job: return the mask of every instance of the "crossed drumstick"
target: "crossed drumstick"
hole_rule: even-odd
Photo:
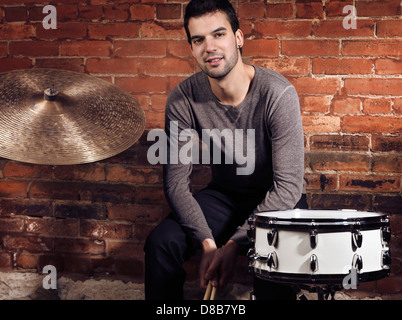
[[[213,287],[211,281],[209,281],[208,284],[203,300],[214,300],[216,292],[216,287]]]

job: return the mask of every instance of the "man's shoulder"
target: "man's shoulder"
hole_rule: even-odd
[[[269,86],[276,86],[285,88],[293,85],[281,74],[273,70],[258,66],[254,66],[256,70],[256,71],[259,75],[259,78],[262,84],[265,84]]]

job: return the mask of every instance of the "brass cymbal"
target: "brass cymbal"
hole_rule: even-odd
[[[145,113],[137,101],[128,93],[115,85],[87,74],[63,70],[47,69],[30,69],[0,73],[0,157],[28,163],[54,165],[63,165],[87,163],[102,160],[118,154],[131,146],[140,138],[145,128]]]

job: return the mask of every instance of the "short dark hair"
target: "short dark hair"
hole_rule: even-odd
[[[232,29],[234,33],[239,29],[239,22],[235,11],[231,3],[227,0],[191,0],[186,8],[184,20],[184,25],[187,36],[187,40],[191,45],[191,36],[188,27],[189,22],[190,18],[200,17],[206,14],[211,13],[218,11],[225,13],[230,23]]]

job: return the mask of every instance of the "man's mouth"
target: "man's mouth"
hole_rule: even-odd
[[[212,57],[214,58],[210,58],[205,61],[211,65],[215,65],[220,64],[218,63],[224,59],[221,57]]]

